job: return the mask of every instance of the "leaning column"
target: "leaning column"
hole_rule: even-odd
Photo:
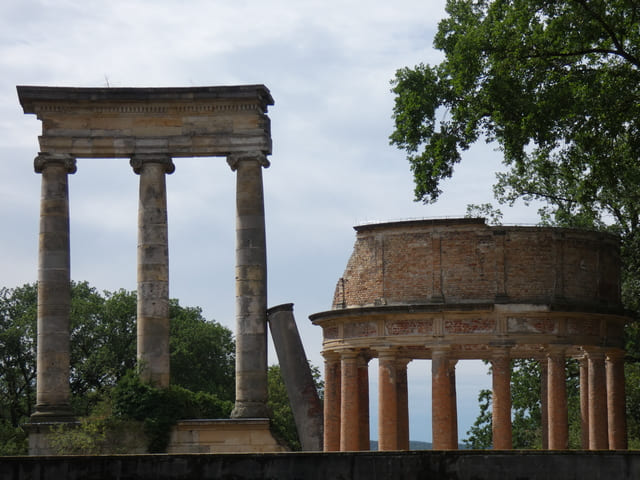
[[[262,167],[269,167],[269,162],[261,151],[252,153],[235,154],[228,156],[228,164],[237,173],[236,180],[236,399],[231,418],[268,418],[267,403],[267,279],[264,201],[262,175]]]
[[[76,160],[72,156],[41,153],[34,161],[35,172],[42,174],[40,216],[37,322],[37,361],[36,404],[35,413],[31,416],[33,422],[52,421],[70,421],[71,417],[69,376],[70,364],[70,259],[68,175],[76,172]]]
[[[165,175],[173,172],[175,168],[169,155],[145,154],[137,154],[130,161],[135,173],[140,175],[139,190],[137,266],[138,287],[137,297],[137,348],[138,366],[141,376],[144,380],[162,387],[168,387],[170,379],[169,323],[168,244],[167,211],[166,184]]]

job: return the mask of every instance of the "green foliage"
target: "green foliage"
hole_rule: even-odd
[[[171,385],[167,388],[159,388],[144,382],[135,374],[131,372],[123,377],[111,393],[113,402],[113,410],[116,417],[140,421],[149,440],[148,449],[149,453],[165,452],[169,440],[171,427],[180,419],[197,418],[229,418],[233,404],[229,401],[221,400],[213,394],[202,392],[195,393],[177,385]]]
[[[271,365],[268,369],[268,406],[271,421],[270,425],[272,432],[275,436],[283,441],[294,451],[299,451],[301,447],[289,399],[279,365]],[[316,389],[320,398],[323,399],[323,390],[324,386],[319,369],[315,366],[311,365],[310,366]]]
[[[496,208],[490,203],[486,203],[482,204],[468,204],[465,216],[467,218],[485,218],[488,224],[496,226],[502,224],[503,214],[501,210]]]

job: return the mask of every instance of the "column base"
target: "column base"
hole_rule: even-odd
[[[266,404],[262,402],[236,402],[234,407],[230,415],[232,419],[251,418],[269,418],[269,413]]]
[[[76,420],[71,408],[70,405],[36,405],[35,412],[31,415],[29,423],[66,423],[75,422]]]

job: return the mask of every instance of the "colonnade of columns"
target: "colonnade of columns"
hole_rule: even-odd
[[[325,362],[324,451],[349,451],[369,449],[368,363],[371,353],[365,350],[346,349],[339,351],[324,352]],[[585,355],[581,360],[580,383],[582,426],[582,449],[627,449],[625,414],[623,351],[605,351],[599,348],[585,348]],[[407,450],[409,446],[409,421],[408,410],[407,365],[410,360],[399,351],[389,348],[378,351],[378,450]],[[567,449],[569,440],[566,374],[566,353],[563,347],[549,347],[540,361],[543,449],[562,450]],[[432,419],[433,449],[458,449],[455,367],[457,360],[447,348],[432,349]],[[512,449],[510,348],[496,348],[490,360],[492,367],[492,432],[494,449]]]
[[[36,407],[32,422],[71,420],[69,377],[70,362],[69,327],[70,301],[70,259],[68,175],[76,172],[76,159],[69,155],[42,153],[34,161],[35,172],[42,174],[38,271],[37,378]],[[232,416],[243,418],[267,417],[266,254],[262,168],[269,165],[265,155],[260,152],[228,155],[229,164],[236,173],[236,314],[237,322],[236,405]],[[167,206],[165,175],[173,172],[175,168],[170,155],[137,154],[131,158],[131,166],[140,177],[139,188],[137,277],[138,291],[137,318],[137,352],[140,371],[145,380],[164,387],[169,385],[169,284]]]

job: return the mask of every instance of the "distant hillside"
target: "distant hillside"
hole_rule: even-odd
[[[410,441],[410,450],[432,450],[432,442],[414,441]],[[378,450],[378,441],[374,440],[370,440],[370,448],[373,452]],[[461,444],[457,447],[462,450],[467,449],[467,445]]]

